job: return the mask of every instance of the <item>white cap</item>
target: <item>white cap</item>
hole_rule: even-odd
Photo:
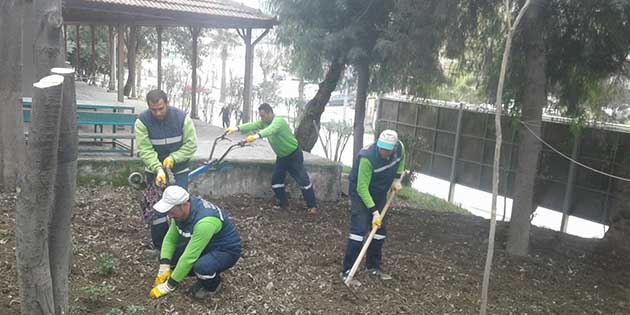
[[[153,207],[157,212],[162,213],[166,213],[174,207],[182,204],[189,199],[189,193],[183,188],[178,186],[172,185],[174,186],[168,186],[163,192],[162,197]]]
[[[377,147],[387,150],[394,150],[394,148],[398,141],[398,137],[396,132],[393,130],[388,129],[383,131],[382,131],[377,142]]]

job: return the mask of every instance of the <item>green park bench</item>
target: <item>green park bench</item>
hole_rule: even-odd
[[[135,113],[107,112],[88,110],[78,110],[78,125],[88,125],[99,126],[108,125],[113,126],[112,133],[103,133],[101,127],[101,132],[97,132],[89,133],[79,130],[79,141],[84,143],[88,142],[99,146],[107,142],[111,142],[112,147],[107,149],[102,148],[84,147],[79,147],[79,152],[88,153],[100,152],[109,153],[127,153],[133,156],[135,135],[133,133],[133,127],[137,117]],[[24,122],[29,123],[31,120],[31,108],[26,107],[22,109]],[[127,133],[117,133],[115,128],[120,126],[129,126],[131,131]],[[130,140],[131,145],[116,140],[126,139]],[[105,139],[112,141],[104,141]]]

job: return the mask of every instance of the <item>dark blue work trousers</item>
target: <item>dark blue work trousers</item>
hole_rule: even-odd
[[[230,268],[236,264],[241,255],[241,250],[239,246],[238,248],[222,249],[216,248],[204,251],[194,264],[192,269],[188,276],[196,276],[205,288],[211,291],[215,290],[221,282],[220,273]],[[172,268],[175,268],[179,259],[184,251],[188,242],[180,242],[176,248],[171,263]]]
[[[372,215],[355,191],[351,195],[351,205],[350,232],[345,255],[343,262],[342,271],[345,272],[351,269],[357,258],[360,252],[364,242],[372,228]],[[382,258],[382,249],[387,233],[386,228],[388,221],[386,216],[368,248],[366,255],[366,269],[380,269]],[[386,201],[386,197],[384,198],[374,199],[377,209],[381,212]]]
[[[287,172],[293,177],[302,192],[302,194],[308,208],[315,208],[317,205],[314,190],[304,166],[304,160],[302,151],[297,147],[296,151],[285,157],[280,158],[278,157],[274,166],[272,174],[272,188],[277,199],[278,203],[281,207],[286,207],[288,203],[287,195],[285,191],[285,184],[284,184]]]

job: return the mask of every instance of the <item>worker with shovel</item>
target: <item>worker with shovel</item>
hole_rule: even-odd
[[[238,232],[224,211],[208,201],[192,196],[184,189],[178,186],[169,186],[164,190],[161,200],[154,205],[154,209],[159,213],[168,214],[172,221],[161,248],[159,271],[150,294],[151,298],[157,299],[175,290],[187,275],[194,274],[198,280],[191,290],[192,296],[198,299],[208,298],[216,294],[221,289],[221,278],[220,273],[234,266],[241,256],[241,240]]]
[[[146,101],[149,108],[141,113],[135,123],[134,129],[138,151],[138,155],[145,165],[147,184],[162,187],[167,186],[167,177],[165,169],[170,169],[174,175],[176,185],[187,189],[188,184],[189,162],[193,157],[197,149],[195,128],[190,117],[182,110],[169,106],[167,94],[158,88],[147,93]],[[152,215],[150,220],[152,241],[155,249],[159,250],[168,228],[167,218],[165,214]]]
[[[284,183],[287,171],[293,177],[300,188],[307,207],[307,214],[317,214],[317,205],[314,190],[303,164],[304,160],[302,151],[299,147],[297,141],[285,119],[274,115],[272,107],[268,103],[263,103],[258,108],[260,120],[255,122],[243,124],[239,126],[225,129],[226,134],[230,134],[236,131],[246,132],[260,130],[256,134],[247,136],[241,143],[250,143],[260,138],[267,138],[271,147],[277,156],[276,163],[273,168],[271,182],[273,191],[276,197],[277,201],[275,208],[286,208],[288,205],[288,199],[285,190],[285,185]]]
[[[390,280],[391,276],[383,272],[381,268],[382,248],[386,235],[387,217],[382,223],[380,214],[386,202],[388,191],[398,192],[401,188],[401,178],[404,172],[405,150],[395,131],[391,130],[384,130],[380,135],[377,142],[372,144],[361,150],[355,160],[349,176],[349,192],[351,199],[351,205],[350,232],[340,277],[345,282],[352,267],[360,253],[365,235],[374,227],[379,227],[367,250],[366,265],[369,274],[376,276],[383,280]]]

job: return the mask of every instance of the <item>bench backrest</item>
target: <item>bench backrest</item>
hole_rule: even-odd
[[[131,113],[119,113],[91,111],[77,111],[78,115],[78,123],[81,125],[105,125],[128,126],[134,126],[137,116],[138,115]],[[23,114],[24,122],[31,122],[31,110],[28,108],[23,108]]]
[[[77,110],[90,110],[115,111],[119,112],[122,111],[129,111],[134,114],[135,110],[135,107],[131,106],[108,105],[94,104],[83,104],[77,103]],[[32,108],[32,101],[27,100],[23,100],[23,108],[28,108],[28,109]]]

